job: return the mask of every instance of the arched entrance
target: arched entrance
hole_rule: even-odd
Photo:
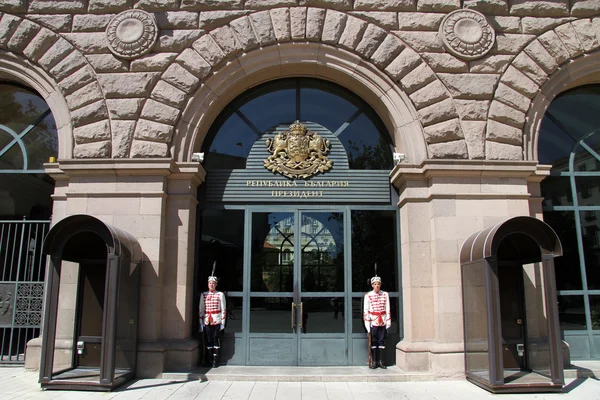
[[[199,239],[196,294],[205,289],[207,276],[216,260],[216,274],[221,277],[220,288],[227,293],[229,317],[222,346],[222,361],[239,365],[365,365],[367,358],[367,342],[362,320],[361,301],[376,262],[392,301],[393,325],[389,332],[386,362],[394,363],[394,345],[400,340],[399,221],[395,200],[396,193],[390,188],[389,175],[393,163],[390,137],[377,116],[365,102],[342,87],[316,79],[295,78],[270,82],[244,93],[227,106],[211,129],[202,149],[207,177],[199,192]]]

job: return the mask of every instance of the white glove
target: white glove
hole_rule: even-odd
[[[224,330],[225,326],[222,322],[220,325],[220,330]]]
[[[367,333],[370,333],[370,325],[369,323],[365,323],[365,326]]]
[[[386,324],[386,329],[389,329],[391,326],[391,321],[388,321]]]
[[[204,328],[204,323],[202,322],[200,322],[199,327],[199,331],[202,332],[203,332]]]

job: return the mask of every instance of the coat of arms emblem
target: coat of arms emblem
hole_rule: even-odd
[[[277,133],[273,139],[267,139],[266,144],[268,151],[272,154],[264,162],[264,166],[269,170],[275,173],[279,173],[290,178],[307,178],[317,173],[326,171],[332,168],[333,162],[326,157],[330,149],[331,144],[329,140],[322,137],[318,134],[307,130],[306,126],[298,121],[289,126],[289,130],[282,133]]]

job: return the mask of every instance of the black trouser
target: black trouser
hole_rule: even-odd
[[[220,349],[220,324],[215,325],[204,325],[204,332],[206,343],[206,348],[210,350],[214,348]]]
[[[387,334],[387,330],[385,326],[371,326],[371,348],[381,348],[381,349],[385,348],[385,342]]]

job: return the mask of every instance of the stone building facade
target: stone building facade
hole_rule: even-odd
[[[139,327],[138,376],[157,376],[165,370],[191,369],[197,362],[199,345],[192,332],[195,318],[194,259],[204,257],[196,248],[197,194],[208,174],[192,157],[203,150],[203,142],[218,115],[236,97],[259,84],[283,78],[308,77],[332,82],[353,92],[372,107],[384,124],[396,152],[405,155],[390,173],[390,183],[398,192],[402,338],[396,345],[396,365],[407,371],[425,371],[439,377],[464,374],[460,263],[457,257],[463,240],[472,233],[513,216],[527,215],[543,219],[541,183],[551,168],[538,162],[539,127],[552,100],[566,90],[600,82],[600,2],[594,0],[31,0],[1,0],[0,5],[0,80],[23,84],[43,96],[56,122],[58,141],[57,162],[45,164],[45,170],[55,181],[52,222],[73,214],[89,214],[132,233],[143,249]],[[28,347],[27,365],[34,368],[39,361],[39,341],[33,340]],[[73,321],[76,310],[66,302],[60,311],[60,321]],[[65,338],[73,330],[66,323]]]

